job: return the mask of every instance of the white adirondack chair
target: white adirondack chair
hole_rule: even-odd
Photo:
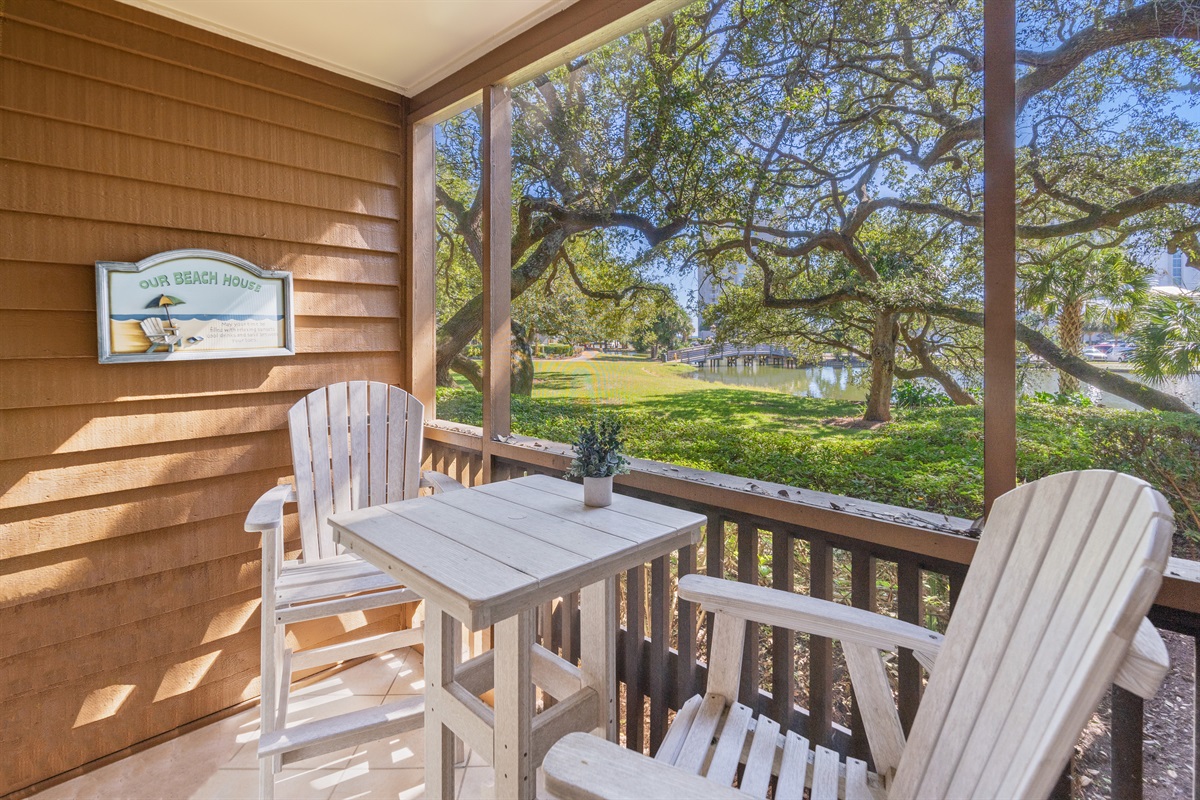
[[[166,346],[169,353],[173,353],[175,345],[179,344],[182,337],[178,334],[177,327],[173,325],[165,325],[160,318],[152,316],[142,320],[139,324],[151,344],[146,353],[155,351],[158,347]]]
[[[677,714],[654,760],[586,734],[572,734],[555,745],[544,761],[548,789],[563,800],[648,797],[727,798],[765,797],[773,780],[777,800],[798,799],[809,784],[812,800],[831,798],[1044,798],[1061,774],[1079,734],[1107,687],[1114,681],[1144,697],[1153,696],[1168,668],[1165,645],[1144,617],[1158,592],[1174,529],[1172,513],[1162,496],[1141,480],[1107,470],[1057,474],[1011,491],[996,502],[944,639],[924,628],[838,604],[766,588],[690,574],[679,581],[679,596],[716,613],[706,696],[691,698]],[[747,620],[841,640],[876,771],[821,747],[811,753],[808,741],[736,702]],[[907,647],[932,671],[909,738],[905,741],[881,653]],[[740,763],[746,765],[737,790],[731,787]]]
[[[415,498],[422,485],[441,491],[463,487],[440,473],[422,472],[423,405],[401,389],[383,383],[356,381],[315,390],[290,408],[289,421],[295,485],[280,485],[266,492],[251,508],[244,529],[262,534],[263,561],[261,730],[258,751],[260,762],[260,796],[273,797],[275,772],[288,763],[420,727],[423,720],[423,702],[416,698],[284,728],[292,672],[420,643],[421,628],[376,635],[348,642],[294,652],[286,646],[286,628],[289,624],[421,600],[417,594],[355,555],[339,552],[326,519],[332,514],[383,503]],[[297,503],[302,555],[297,561],[284,560],[284,504]]]

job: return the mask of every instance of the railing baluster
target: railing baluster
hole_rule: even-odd
[[[677,597],[678,617],[678,649],[676,692],[674,705],[677,707],[699,691],[696,682],[697,637],[695,604]],[[689,545],[679,550],[678,565],[678,575],[681,580],[686,575],[695,573],[697,557],[695,546]]]
[[[1114,685],[1111,692],[1112,728],[1112,800],[1141,800],[1143,793],[1143,724],[1144,702],[1141,697]]]
[[[651,564],[650,609],[650,630],[648,690],[650,697],[650,750],[656,752],[666,732],[668,703],[668,653],[670,641],[669,615],[670,611],[669,581],[670,577],[670,566],[666,556],[655,559]]]
[[[909,649],[900,648],[898,657],[899,711],[902,725],[906,734],[910,732],[920,700],[921,684],[920,666]],[[915,624],[922,624],[922,584],[919,564],[913,559],[903,559],[898,562],[898,614],[900,619]]]
[[[748,622],[746,627],[739,693],[739,700],[756,712],[759,710],[759,638],[760,626],[754,622]],[[739,520],[737,526],[737,581],[744,583],[758,584],[758,527],[749,521]]]
[[[571,664],[576,664],[579,659],[578,605],[579,601],[579,592],[573,592],[563,597],[562,630],[562,642],[563,658]]]
[[[640,751],[644,751],[644,740],[643,725],[645,709],[641,677],[641,653],[644,636],[643,605],[644,585],[644,566],[638,566],[626,572],[626,601],[627,621],[625,642],[626,680],[626,747]]]
[[[724,556],[724,517],[716,514],[708,514],[705,537],[706,559],[706,575],[718,578],[724,578],[723,560]],[[714,616],[713,612],[707,612],[705,622],[706,662],[711,659],[711,646],[714,622]]]
[[[795,634],[789,629],[774,626],[772,636],[772,698],[769,716],[785,725],[789,723],[794,702],[795,684],[795,673],[794,656]],[[790,593],[794,591],[794,540],[786,529],[776,528],[771,531],[772,539],[772,586],[776,589]]]
[[[851,602],[854,607],[873,612],[877,611],[876,592],[876,560],[866,549],[856,548],[851,551]],[[861,760],[869,760],[870,752],[859,702],[851,695],[851,732],[850,755]]]
[[[833,675],[832,641],[825,637],[809,636],[809,737],[814,745],[828,746],[832,731],[832,697]],[[821,599],[833,600],[833,549],[824,538],[813,537],[809,542],[810,574],[810,595]]]
[[[545,646],[553,652],[557,654],[561,655],[562,642],[562,617],[564,606],[564,598],[558,598],[553,605],[550,630],[550,643]]]
[[[949,611],[952,614],[961,594],[962,587],[966,576],[966,569],[952,571],[948,574],[949,588]]]

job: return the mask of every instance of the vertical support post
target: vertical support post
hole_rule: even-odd
[[[436,180],[434,124],[414,123],[410,128],[406,142],[411,192],[408,204],[408,226],[410,231],[407,281],[402,305],[407,321],[406,337],[409,347],[407,384],[410,393],[423,403],[425,420],[436,419],[435,370],[436,361],[435,258],[435,186]]]
[[[853,607],[873,612],[877,611],[876,583],[877,579],[876,561],[869,551],[861,548],[851,551],[851,603]],[[870,752],[861,708],[856,698],[852,696],[851,715],[851,738],[849,756],[870,761]]]
[[[426,600],[425,651],[425,678],[427,686],[425,728],[426,776],[426,796],[435,800],[452,800],[454,793],[454,766],[452,756],[455,738],[450,728],[443,724],[442,699],[447,685],[453,681],[457,654],[456,633],[459,623],[439,607]]]
[[[678,647],[676,695],[677,702],[673,704],[676,708],[699,690],[696,684],[696,645],[697,633],[695,604],[682,599],[676,594],[678,605]],[[680,550],[678,561],[678,575],[681,580],[686,575],[696,573],[697,567],[696,545],[687,545]]]
[[[898,701],[899,713],[905,734],[910,734],[920,701],[922,688],[920,666],[910,649],[898,647]],[[898,562],[898,616],[903,621],[918,625],[922,624],[923,607],[921,571],[918,561],[905,559]]]
[[[645,712],[642,677],[642,653],[645,631],[643,610],[645,601],[644,596],[645,585],[644,566],[639,565],[626,572],[626,614],[627,620],[625,638],[626,728],[626,747],[643,752]]]
[[[599,716],[597,726],[609,741],[617,742],[616,673],[616,632],[619,625],[615,578],[611,577],[581,589],[582,657],[581,661],[582,683],[596,690],[599,697]]]
[[[756,713],[760,712],[759,691],[759,678],[760,674],[759,651],[760,625],[756,622],[751,621],[746,624],[746,630],[743,642],[743,652],[740,687],[738,700]],[[737,580],[743,583],[758,584],[758,529],[756,524],[747,520],[739,520],[737,524]]]
[[[833,651],[831,638],[809,635],[809,718],[808,737],[813,744],[828,747],[832,734],[833,674]],[[827,540],[814,536],[809,541],[810,575],[810,596],[825,600],[832,600],[834,584],[833,567],[833,549]]]
[[[706,569],[705,574],[717,578],[725,578],[723,565],[724,553],[724,518],[715,514],[708,514],[705,530]],[[714,632],[715,617],[713,612],[709,611],[706,615],[706,641],[711,645]],[[705,657],[710,665],[712,660],[711,646]]]
[[[785,725],[791,720],[794,703],[793,697],[795,688],[794,661],[795,633],[789,629],[775,626],[772,635],[772,700],[769,713],[772,719],[784,721]],[[794,541],[788,530],[778,527],[771,531],[772,541],[772,588],[790,593],[794,592]]]
[[[495,624],[495,648],[494,665],[495,687],[495,737],[493,765],[495,769],[496,795],[517,800],[533,800],[536,786],[532,756],[532,730],[533,686],[530,667],[530,653],[533,643],[536,609],[527,609]]]
[[[648,685],[650,700],[650,748],[652,753],[657,751],[666,733],[669,688],[670,600],[669,588],[670,566],[666,556],[660,556],[650,564],[650,641],[648,651]]]
[[[996,498],[1015,487],[1016,477],[1016,274],[1015,101],[1015,0],[984,0],[984,154],[985,176],[984,199],[984,350],[985,388],[984,411],[984,470],[985,514]]]
[[[482,329],[483,359],[483,421],[484,483],[493,482],[494,456],[490,447],[497,437],[507,437],[511,432],[510,404],[511,386],[511,286],[512,190],[512,104],[509,89],[501,86],[489,86],[483,90],[481,152],[482,176],[481,192],[483,205],[482,218],[483,253],[482,275],[484,294]]]
[[[1112,800],[1140,800],[1143,796],[1144,768],[1143,748],[1144,734],[1144,702],[1142,698],[1114,684],[1111,691],[1112,733]]]

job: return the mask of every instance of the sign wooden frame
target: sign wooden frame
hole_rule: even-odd
[[[212,250],[188,249],[158,253],[135,263],[96,261],[97,324],[99,363],[121,363],[288,356],[295,355],[295,331],[292,276],[290,272],[266,270],[233,255]]]

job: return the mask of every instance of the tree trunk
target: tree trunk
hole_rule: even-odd
[[[475,390],[482,393],[483,389],[483,377],[482,370],[479,364],[460,354],[451,361],[450,367],[468,380]],[[455,386],[453,379],[450,379],[449,386]]]
[[[871,346],[871,379],[864,419],[868,421],[879,422],[890,422],[891,398],[895,366],[895,357],[899,333],[896,312],[890,309],[877,311]]]
[[[512,395],[531,396],[534,377],[534,367],[531,348],[520,323],[512,322],[510,370],[511,378],[510,388]],[[450,363],[449,368],[466,378],[476,391],[483,392],[483,372],[480,364],[459,353]],[[456,384],[448,378],[450,387]]]
[[[1078,358],[1082,351],[1082,335],[1083,305],[1081,301],[1073,301],[1063,305],[1058,316],[1058,327],[1059,345],[1065,353]],[[1066,394],[1075,394],[1080,392],[1081,386],[1079,379],[1070,373],[1059,369],[1059,393]]]
[[[436,349],[437,374],[445,370],[447,374],[451,363],[480,331],[482,326],[483,296],[482,292],[469,300],[439,328]],[[512,272],[511,297],[514,301],[541,276],[553,261],[566,238],[566,233],[560,229],[548,234],[538,245]]]
[[[1041,333],[1018,321],[1017,326],[1017,339],[1027,346],[1029,350],[1057,368],[1064,370],[1093,386],[1118,396],[1146,409],[1194,414],[1198,412],[1182,399],[1145,385],[1125,378],[1116,373],[1096,367],[1081,359],[1066,353]],[[984,313],[946,305],[938,304],[922,311],[982,328],[984,324]]]
[[[939,367],[930,353],[923,334],[911,337],[902,325],[901,332],[909,351],[917,360],[921,366],[922,377],[929,377],[938,381],[952,401],[957,405],[977,405],[976,400],[947,372]],[[901,377],[909,377],[902,374]]]
[[[531,397],[534,378],[534,369],[532,347],[529,339],[525,334],[525,329],[520,323],[513,321],[511,326],[512,333],[510,342],[511,395]]]

